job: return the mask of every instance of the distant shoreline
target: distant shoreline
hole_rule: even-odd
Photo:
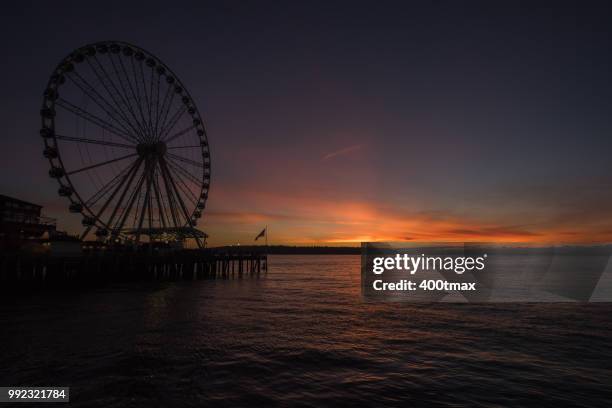
[[[284,255],[360,255],[362,249],[358,246],[354,247],[316,246],[296,246],[274,245],[269,246],[257,245],[251,246],[227,246],[211,247],[212,250],[222,250],[230,252],[234,252],[239,251],[243,252],[262,253]]]
[[[352,247],[346,246],[299,246],[277,245],[266,246],[264,245],[237,245],[233,246],[224,246],[210,247],[209,249],[213,251],[232,253],[237,253],[241,252],[245,253],[283,255],[361,255],[361,246]],[[487,248],[488,252],[493,253],[512,255],[565,255],[570,254],[575,255],[579,254],[584,255],[608,255],[612,254],[612,244],[567,245],[560,244],[556,245],[536,246],[517,246],[481,243],[480,245]],[[391,247],[386,251],[395,253],[395,249]]]

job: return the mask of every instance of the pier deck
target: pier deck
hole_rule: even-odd
[[[18,286],[97,285],[107,283],[149,281],[241,278],[245,276],[257,276],[263,272],[267,272],[267,255],[254,253],[223,253],[207,250],[186,250],[184,251],[162,254],[155,254],[120,252],[85,253],[79,256],[64,256],[60,257],[46,255],[0,254],[0,285],[7,287]]]

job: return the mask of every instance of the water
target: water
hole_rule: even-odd
[[[540,406],[607,406],[612,396],[612,304],[432,304],[364,302],[360,295],[359,256],[270,256],[270,273],[259,279],[228,280],[170,283],[145,288],[123,287],[79,293],[59,292],[1,297],[0,385],[58,385],[71,387],[71,406],[280,406],[394,405],[509,406],[536,404]]]

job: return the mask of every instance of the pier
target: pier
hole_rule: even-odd
[[[124,252],[101,252],[85,253],[79,256],[59,256],[27,254],[0,254],[0,286],[7,288],[17,286],[21,287],[92,286],[124,282],[173,281],[208,279],[227,279],[249,277],[257,277],[267,272],[267,255],[259,253],[237,253],[217,252],[213,250],[185,250],[164,254],[155,254]]]

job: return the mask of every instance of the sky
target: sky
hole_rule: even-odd
[[[612,123],[611,43],[612,7],[603,2],[518,1],[344,2],[153,2],[21,2],[4,5],[0,18],[3,90],[0,96],[3,131],[0,137],[0,193],[42,204],[44,214],[58,219],[58,228],[77,233],[81,219],[67,212],[68,202],[57,196],[57,184],[47,176],[48,162],[43,158],[39,112],[44,87],[54,66],[71,51],[87,43],[111,39],[133,43],[156,54],[181,77],[206,120],[212,163],[210,195],[200,228],[210,234],[210,245],[247,244],[267,225],[271,244],[355,244],[361,241],[430,241],[609,242],[612,237]]]

